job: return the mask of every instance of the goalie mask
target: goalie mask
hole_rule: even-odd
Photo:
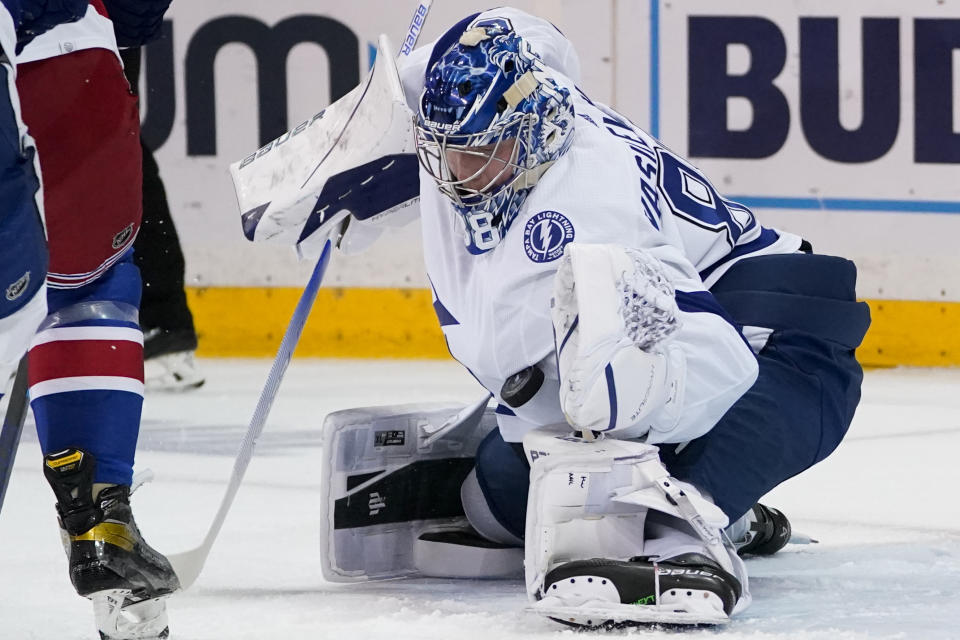
[[[513,30],[508,20],[493,18],[473,22],[447,51],[427,69],[417,122],[417,145],[419,161],[464,220],[468,250],[477,255],[495,247],[516,217],[528,193],[546,171],[570,146],[574,115],[570,92],[553,81],[539,56]]]

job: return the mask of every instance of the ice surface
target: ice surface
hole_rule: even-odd
[[[820,545],[792,546],[774,557],[748,561],[755,604],[725,628],[685,631],[683,637],[774,639],[914,638],[933,639],[960,638],[960,463],[960,371],[886,370],[867,372],[863,402],[847,440],[828,461],[777,488],[765,501],[788,513],[796,529],[821,540]],[[335,586],[322,580],[318,558],[319,428],[327,411],[357,406],[432,401],[474,401],[481,393],[472,378],[452,362],[306,360],[292,364],[245,481],[202,575],[193,589],[170,600],[171,640],[427,639],[453,640],[574,637],[572,632],[524,611],[526,603],[521,582],[418,580]],[[137,469],[152,468],[157,478],[136,492],[134,502],[138,522],[152,544],[165,552],[181,551],[199,544],[222,496],[239,443],[271,363],[258,360],[202,361],[209,382],[202,390],[180,395],[151,395],[146,400]],[[49,492],[43,479],[34,427],[28,422],[0,522],[0,640],[95,639],[90,604],[72,593]],[[668,630],[637,630],[604,634],[667,637],[679,634]]]

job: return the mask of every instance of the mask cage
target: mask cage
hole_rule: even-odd
[[[533,150],[533,129],[538,119],[535,114],[517,113],[506,121],[486,130],[471,134],[444,133],[425,124],[418,124],[416,128],[418,160],[425,170],[433,179],[441,192],[451,200],[455,207],[463,211],[483,207],[496,197],[502,195],[508,190],[526,187],[526,172],[535,166],[535,154]],[[455,176],[449,161],[448,153],[457,153],[487,159],[478,169],[462,179]],[[470,187],[466,186],[485,174],[487,169],[495,162],[504,165],[483,185]],[[513,145],[508,153],[500,153],[503,145]],[[497,184],[505,173],[512,174],[501,184]],[[478,147],[492,147],[482,151]]]

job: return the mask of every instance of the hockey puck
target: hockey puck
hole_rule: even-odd
[[[544,374],[535,364],[507,378],[501,389],[500,395],[503,401],[512,408],[518,408],[533,398],[542,386],[544,379]]]

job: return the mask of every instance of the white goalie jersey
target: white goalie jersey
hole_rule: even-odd
[[[660,261],[675,290],[681,323],[669,340],[675,355],[684,361],[683,391],[671,399],[675,406],[655,414],[637,435],[646,434],[647,442],[684,442],[708,431],[756,379],[757,361],[739,328],[735,327],[708,291],[732,263],[745,257],[798,251],[800,237],[760,226],[749,208],[724,199],[700,171],[614,111],[589,99],[576,85],[580,67],[570,42],[550,23],[514,10],[498,9],[480,15],[504,17],[555,72],[554,79],[572,93],[576,117],[571,148],[541,177],[499,245],[477,256],[466,249],[464,222],[423,169],[420,174],[421,214],[426,266],[436,299],[435,305],[450,351],[501,403],[499,425],[506,441],[519,441],[530,428],[563,422],[551,316],[554,276],[569,243],[610,244],[638,250]],[[506,407],[499,395],[506,378],[537,363],[547,378],[534,398],[514,410]],[[432,44],[415,52],[400,73],[409,104],[416,109]]]

